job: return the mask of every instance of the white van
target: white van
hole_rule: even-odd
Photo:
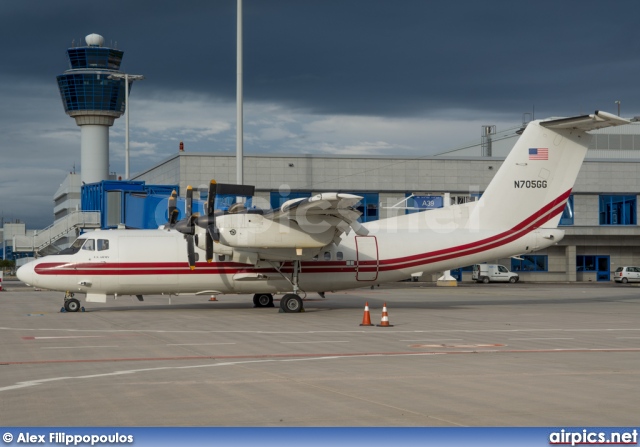
[[[475,264],[473,267],[472,279],[478,282],[486,283],[493,282],[507,282],[514,283],[519,280],[519,276],[517,273],[511,272],[503,265],[489,264]]]
[[[627,267],[618,267],[614,274],[614,281],[623,283],[632,282],[636,282],[640,281],[640,267],[625,266]]]

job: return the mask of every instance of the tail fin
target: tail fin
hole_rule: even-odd
[[[529,123],[482,196],[475,209],[477,222],[484,228],[513,228],[526,222],[538,222],[538,226],[549,228],[557,227],[567,200],[571,192],[588,148],[591,137],[586,131],[629,123],[629,121],[608,113],[596,111],[594,114],[547,121],[534,121]]]

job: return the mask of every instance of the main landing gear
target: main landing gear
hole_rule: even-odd
[[[303,302],[301,298],[296,294],[285,294],[282,298],[280,302],[280,308],[283,312],[288,313],[304,312]]]
[[[303,302],[298,293],[300,289],[299,288],[298,283],[300,268],[300,260],[293,260],[293,270],[290,282],[293,287],[293,294],[285,294],[282,298],[280,302],[280,307],[283,312],[287,313],[291,313],[304,312]]]
[[[292,285],[293,293],[285,294],[280,301],[280,308],[281,312],[290,313],[304,312],[303,302],[299,294],[300,290],[298,284],[300,268],[300,260],[293,260],[293,271],[290,279],[287,277],[276,264],[270,262],[270,263],[282,277],[288,281]],[[254,301],[255,303],[255,296]]]
[[[81,308],[79,300],[74,298],[74,294],[71,292],[67,291],[65,294],[64,301],[64,310],[67,312],[78,312]]]
[[[273,295],[269,294],[261,293],[263,294],[254,294],[253,299],[254,307],[258,308],[265,307],[274,307],[273,299]]]
[[[287,313],[303,312],[303,300],[296,294],[285,294],[280,301],[280,310]],[[261,294],[255,294],[253,297],[254,308],[276,307],[274,305],[273,295],[263,293]]]

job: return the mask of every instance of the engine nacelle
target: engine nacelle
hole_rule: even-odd
[[[260,214],[246,213],[248,214],[232,214],[220,216],[215,220],[220,236],[220,243],[229,247],[242,248],[321,248],[332,242],[336,233],[335,225],[340,222],[336,218],[324,216],[316,221],[311,222],[305,218],[303,223],[289,218],[283,218],[279,220],[273,220],[266,218]]]

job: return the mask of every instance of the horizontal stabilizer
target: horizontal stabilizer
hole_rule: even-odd
[[[545,128],[560,129],[578,129],[584,131],[589,131],[614,126],[629,124],[630,121],[609,113],[601,111],[595,111],[594,114],[544,121],[539,124]]]

